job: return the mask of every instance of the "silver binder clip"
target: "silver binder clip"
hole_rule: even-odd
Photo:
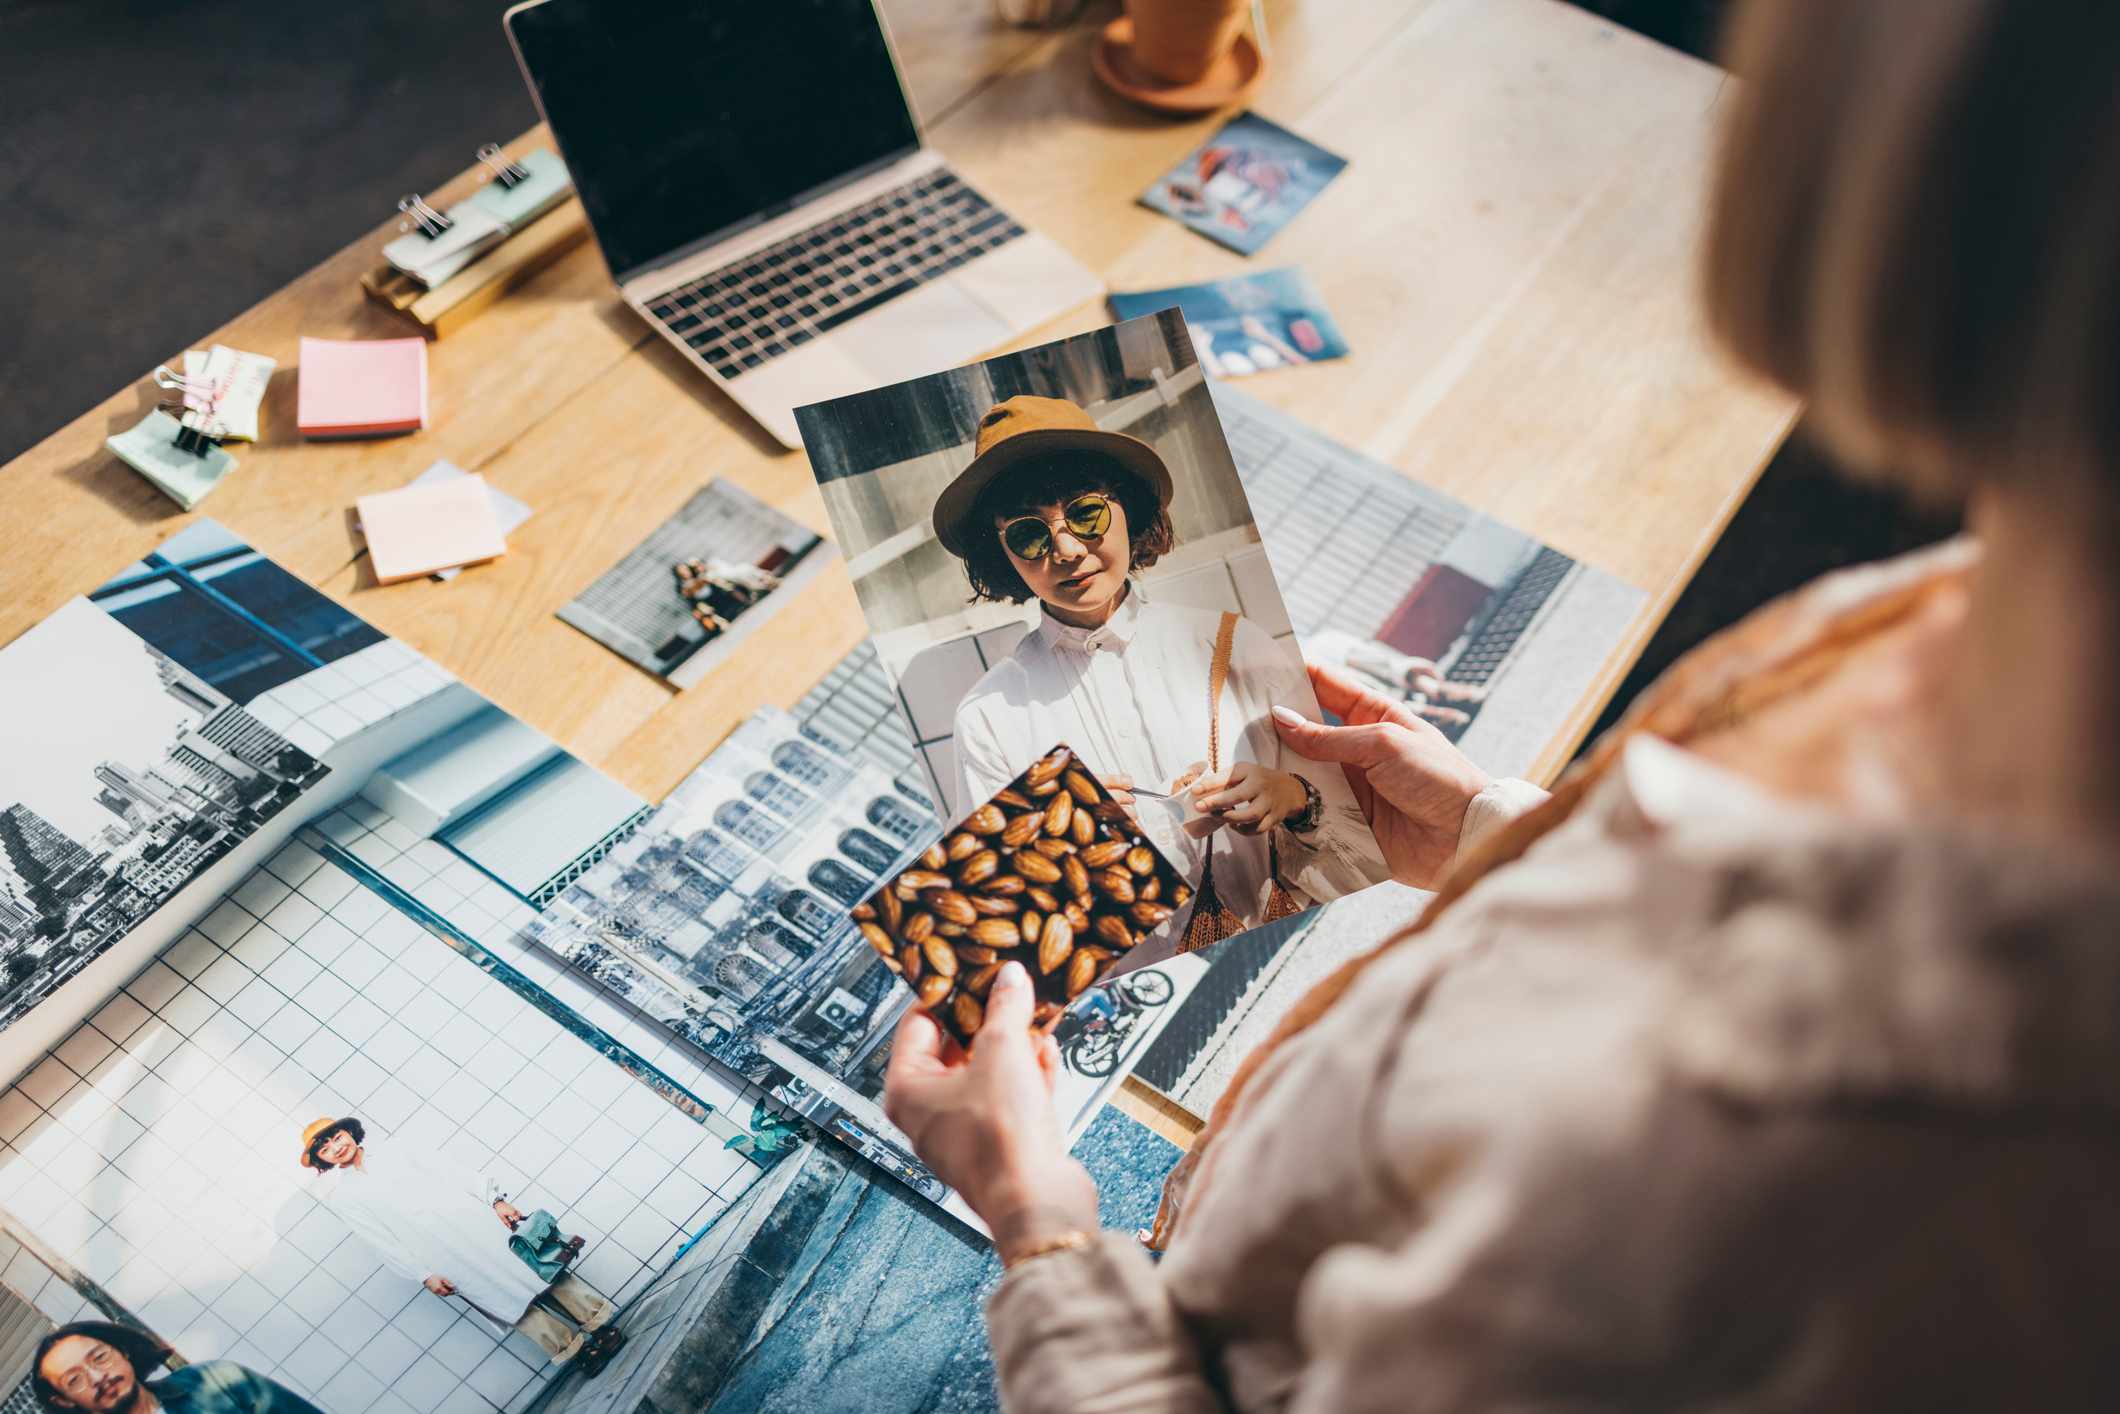
[[[401,197],[397,208],[410,217],[412,225],[423,235],[431,239],[438,238],[450,229],[454,223],[449,216],[431,206],[421,194],[414,193]]]
[[[510,190],[529,179],[531,173],[518,163],[506,158],[498,144],[488,143],[478,148],[475,155],[478,161],[492,171],[494,177],[504,189]]]

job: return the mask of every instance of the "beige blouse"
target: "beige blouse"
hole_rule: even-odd
[[[1379,960],[1339,1004],[1270,1059],[1239,1122],[1220,1135],[1161,1267],[1127,1237],[1028,1262],[1007,1275],[988,1308],[1005,1403],[1010,1410],[2116,1409],[2120,1397],[2120,883],[2109,866],[2051,842],[1983,838],[1940,821],[1897,827],[1787,802],[1677,748],[1638,738],[1572,817],[1465,895],[1425,936]]]

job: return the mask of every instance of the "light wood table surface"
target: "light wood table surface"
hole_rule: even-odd
[[[883,0],[927,136],[972,183],[1123,289],[1168,285],[1292,263],[1309,270],[1355,351],[1351,358],[1246,380],[1245,391],[1647,593],[1646,605],[1539,761],[1543,777],[1563,765],[1793,423],[1793,402],[1736,376],[1706,345],[1693,263],[1724,74],[1554,0],[1284,0],[1268,4],[1272,71],[1251,106],[1352,161],[1343,176],[1250,262],[1135,204],[1135,197],[1222,120],[1148,116],[1103,90],[1088,56],[1109,3],[1059,34],[1001,28],[987,0]],[[644,796],[658,800],[733,726],[761,705],[791,705],[865,630],[842,567],[818,578],[703,683],[681,695],[559,621],[553,613],[712,478],[727,477],[821,532],[831,531],[804,456],[784,452],[618,300],[593,244],[581,247],[431,349],[431,427],[383,442],[303,442],[293,428],[297,337],[383,337],[407,332],[358,290],[394,218],[228,324],[202,336],[280,359],[256,446],[234,446],[241,465],[200,511]],[[0,564],[0,643],[13,637],[192,521],[103,448],[157,400],[144,375],[6,466],[11,552]],[[445,583],[375,584],[350,519],[356,496],[402,485],[439,457],[478,473],[535,508],[503,559]],[[1102,303],[1085,305],[1019,341],[1031,345],[1110,322]],[[442,204],[470,190],[469,172],[438,194]],[[1183,1139],[1183,1111],[1155,1126]]]

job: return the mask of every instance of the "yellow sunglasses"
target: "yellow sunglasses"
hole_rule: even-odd
[[[1039,561],[1052,551],[1053,528],[1043,517],[1027,514],[1006,522],[999,530],[1000,542],[1013,556],[1028,561]],[[1073,535],[1086,542],[1100,539],[1111,526],[1111,500],[1103,494],[1089,493],[1070,500],[1062,509],[1061,520]]]

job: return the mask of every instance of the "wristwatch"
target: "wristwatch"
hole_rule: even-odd
[[[1304,834],[1316,830],[1321,823],[1323,804],[1321,795],[1315,786],[1303,775],[1291,773],[1305,792],[1306,804],[1300,812],[1287,818],[1283,823],[1285,828],[1293,833]]]

